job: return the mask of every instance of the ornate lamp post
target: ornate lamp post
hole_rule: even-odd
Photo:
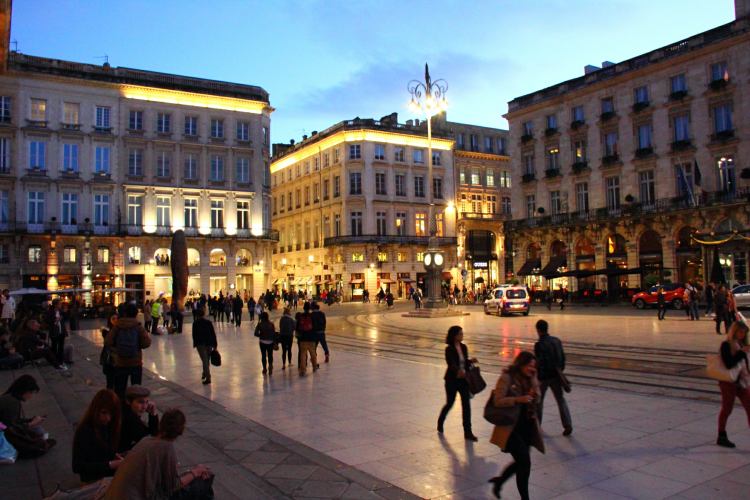
[[[428,143],[428,172],[427,187],[429,207],[429,234],[428,247],[424,257],[424,265],[427,272],[426,282],[427,296],[424,307],[433,309],[447,307],[446,303],[442,300],[441,287],[442,272],[444,265],[444,256],[438,245],[437,234],[437,214],[435,209],[434,194],[431,117],[447,109],[447,102],[445,96],[448,89],[447,81],[440,79],[433,82],[430,77],[428,65],[425,63],[425,82],[414,80],[410,81],[407,88],[411,95],[410,108],[413,112],[420,112],[426,115],[427,121]]]

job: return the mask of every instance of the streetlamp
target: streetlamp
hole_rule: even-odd
[[[425,308],[442,308],[448,305],[442,300],[441,287],[442,271],[444,264],[444,256],[438,245],[437,234],[437,214],[435,209],[434,194],[431,117],[447,109],[447,102],[445,96],[449,86],[446,81],[442,79],[431,81],[428,65],[425,63],[425,82],[414,80],[410,81],[407,88],[412,97],[409,106],[411,111],[424,113],[427,118],[428,146],[428,173],[429,231],[428,248],[424,255],[424,266],[427,273],[426,281],[427,293]]]

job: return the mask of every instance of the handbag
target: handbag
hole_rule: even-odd
[[[4,434],[5,426],[0,424],[0,445],[0,464],[13,464],[18,457],[18,453],[11,443],[7,441]]]
[[[18,458],[35,458],[44,454],[49,448],[47,442],[40,436],[32,431],[26,426],[22,424],[11,424],[5,431],[5,437],[10,444],[18,451]]]
[[[220,352],[216,349],[213,349],[210,354],[210,364],[217,367],[222,365],[222,361]]]
[[[731,369],[727,368],[719,354],[706,354],[706,375],[710,378],[723,382],[736,382],[740,375],[742,369],[742,365],[740,362]]]
[[[487,385],[485,381],[481,375],[479,367],[472,364],[469,368],[465,373],[465,378],[468,384],[469,389],[470,393],[474,395],[480,393]]]
[[[566,375],[565,375],[563,371],[558,368],[557,367],[557,372],[559,380],[561,387],[566,393],[570,393],[572,391],[572,387],[570,382]]]
[[[483,416],[485,420],[494,425],[499,426],[506,426],[513,425],[518,419],[520,412],[520,405],[506,406],[499,407],[494,405],[494,391],[493,389],[485,406]]]

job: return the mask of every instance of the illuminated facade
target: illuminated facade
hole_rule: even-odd
[[[269,143],[271,109],[267,92],[258,87],[101,65],[97,66],[10,53],[6,72],[0,75],[0,287],[101,288],[125,287],[145,290],[145,299],[171,290],[171,274],[167,259],[172,232],[183,228],[188,236],[191,292],[215,293],[239,290],[258,295],[270,285],[271,249],[277,237],[271,229]],[[86,298],[97,302],[104,297],[96,292]]]
[[[509,103],[510,143],[513,170],[513,222],[506,225],[506,246],[514,256],[513,271],[531,286],[543,288],[564,286],[571,290],[607,290],[610,296],[625,296],[627,290],[665,281],[682,282],[692,279],[708,279],[714,257],[722,263],[729,284],[748,282],[748,242],[738,237],[722,245],[703,246],[697,241],[734,235],[750,235],[750,115],[747,111],[750,88],[750,23],[746,1],[737,1],[737,20],[620,63],[604,63],[602,68],[587,67],[585,75],[518,98]]]
[[[404,297],[424,276],[422,257],[428,241],[427,144],[426,131],[415,124],[398,124],[396,113],[378,120],[358,119],[341,122],[320,133],[315,132],[298,144],[274,145],[274,159],[271,165],[274,227],[279,230],[280,240],[273,256],[273,283],[277,288],[304,290],[316,295],[325,289],[338,290],[346,300],[361,300],[365,288],[373,298],[379,289],[389,290],[397,297]],[[434,134],[433,142],[434,191],[438,216],[438,234],[446,252],[445,281],[455,283],[457,274],[454,195],[453,140],[441,134]]]

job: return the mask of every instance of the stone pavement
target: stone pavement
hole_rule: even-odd
[[[435,431],[436,416],[444,400],[442,363],[412,361],[340,351],[333,344],[331,364],[323,364],[318,372],[300,379],[293,370],[282,371],[277,363],[273,375],[261,376],[259,345],[246,322],[239,330],[228,324],[216,325],[224,366],[212,370],[213,385],[200,386],[200,362],[191,344],[189,323],[184,334],[156,338],[144,358],[149,370],[229,409],[344,463],[423,498],[491,498],[488,482],[510,459],[488,441],[492,428],[480,416],[488,391],[472,400],[474,431],[481,441],[471,445],[463,442],[459,404],[449,415],[443,439]],[[575,430],[573,437],[564,438],[552,395],[547,399],[545,427],[547,454],[532,453],[531,498],[746,498],[750,475],[750,431],[741,409],[730,418],[729,434],[739,447],[733,451],[715,446],[717,404],[576,386],[569,398]],[[514,485],[510,482],[503,491],[505,498],[518,498]],[[81,335],[100,343],[98,334],[92,330]],[[485,378],[493,385],[498,373],[485,373]],[[441,352],[444,347],[437,337],[431,347]],[[617,318],[609,316],[610,325],[619,323]],[[377,342],[377,331],[372,331],[373,342]]]

